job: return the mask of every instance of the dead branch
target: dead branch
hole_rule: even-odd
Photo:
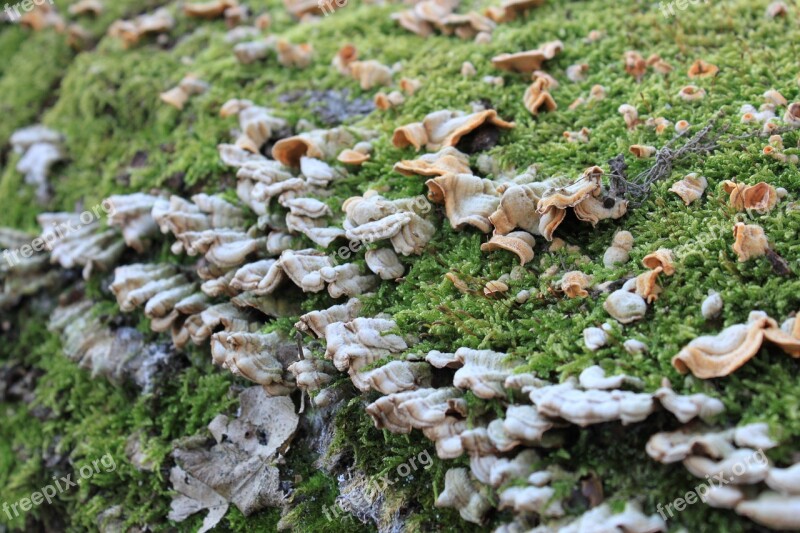
[[[627,165],[623,153],[608,161],[611,172],[609,176],[610,180],[610,195],[617,198],[626,197],[631,207],[637,207],[643,204],[649,196],[653,184],[670,176],[677,163],[692,155],[710,154],[717,150],[721,145],[740,140],[755,138],[761,138],[796,130],[792,127],[786,127],[768,132],[758,130],[741,135],[729,136],[723,139],[724,134],[730,129],[730,123],[726,123],[715,129],[720,113],[683,145],[678,148],[674,148],[677,141],[685,137],[684,133],[677,135],[655,154],[655,162],[651,167],[631,179],[626,176]]]

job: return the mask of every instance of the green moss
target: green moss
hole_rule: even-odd
[[[52,32],[40,32],[30,36],[8,60],[0,79],[0,111],[3,115],[3,120],[0,126],[0,145],[5,145],[13,131],[34,122],[40,113],[42,108],[47,106],[49,98],[58,87],[58,83],[73,57],[72,51],[67,47],[63,37]]]
[[[556,0],[498,29],[487,46],[439,35],[423,40],[399,27],[388,16],[405,6],[352,3],[321,21],[296,26],[279,0],[249,3],[255,13],[271,12],[274,33],[293,42],[312,42],[317,57],[307,70],[281,68],[273,57],[254,65],[239,65],[224,40],[225,22],[187,20],[176,2],[126,0],[109,4],[101,17],[67,17],[87,28],[97,42],[82,52],[71,51],[61,35],[6,26],[0,28],[0,153],[0,224],[35,230],[35,214],[45,210],[72,210],[94,205],[110,194],[161,188],[185,196],[202,191],[235,200],[233,173],[219,162],[216,145],[230,140],[237,121],[218,117],[219,108],[229,97],[250,98],[294,123],[320,119],[303,98],[287,101],[286,95],[312,90],[347,90],[352,97],[373,97],[329,66],[341,44],[352,41],[362,58],[403,65],[401,76],[422,79],[423,87],[399,108],[347,122],[379,132],[371,161],[336,184],[327,202],[337,213],[344,199],[375,187],[390,199],[426,193],[423,179],[395,174],[392,164],[415,153],[390,146],[391,130],[441,108],[468,110],[474,101],[487,101],[516,124],[489,153],[504,167],[522,170],[535,163],[541,175],[576,176],[639,143],[660,146],[668,139],[643,126],[629,131],[616,110],[622,102],[636,105],[641,116],[690,121],[693,134],[718,115],[735,136],[753,128],[739,123],[739,108],[743,103],[761,104],[763,91],[773,87],[794,101],[798,94],[793,48],[799,32],[792,18],[764,20],[765,1],[736,0],[692,6],[672,20],[663,18],[656,3]],[[411,352],[488,347],[525,361],[524,368],[552,381],[575,375],[591,364],[642,378],[650,391],[666,376],[679,392],[705,392],[723,400],[727,409],[720,425],[766,421],[785,445],[769,453],[775,461],[789,461],[800,430],[794,360],[768,348],[729,378],[706,381],[678,376],[669,360],[689,340],[741,321],[755,308],[781,320],[800,307],[800,281],[775,275],[765,258],[740,264],[731,249],[733,224],[744,217],[730,209],[720,183],[733,178],[752,184],[763,180],[790,191],[791,202],[800,188],[798,168],[763,157],[764,138],[744,138],[725,143],[714,154],[689,157],[677,164],[669,178],[655,185],[649,199],[621,220],[592,226],[568,220],[556,234],[581,251],[550,253],[540,238],[534,261],[519,269],[510,253],[480,253],[485,237],[472,229],[452,231],[438,206],[431,215],[439,229],[423,255],[402,259],[408,271],[400,283],[383,282],[365,304],[365,316],[385,311],[395,316],[400,332],[419,338]],[[27,307],[14,314],[8,342],[0,342],[3,362],[19,362],[40,372],[34,404],[2,404],[7,421],[0,430],[0,483],[5,501],[14,501],[47,483],[53,471],[41,458],[62,453],[72,462],[58,464],[65,473],[109,452],[119,467],[31,512],[31,523],[57,524],[67,515],[72,529],[91,528],[99,511],[121,504],[128,524],[170,529],[165,520],[170,499],[167,475],[172,439],[200,432],[215,414],[236,409],[229,391],[231,376],[210,367],[207,351],[191,350],[188,366],[150,397],[94,379],[61,356],[57,339],[44,330],[42,314]],[[661,416],[628,429],[612,424],[574,433],[564,449],[542,452],[542,464],[560,469],[559,494],[568,494],[580,476],[596,474],[616,507],[629,498],[639,498],[649,513],[698,484],[682,470],[655,464],[643,451],[651,432],[676,426]],[[677,274],[661,280],[665,290],[643,321],[613,331],[610,345],[594,353],[584,347],[581,332],[610,320],[602,308],[603,297],[569,300],[554,293],[547,269],[580,269],[600,282],[640,273],[640,259],[660,246],[675,250]],[[394,435],[376,430],[363,410],[368,398],[356,397],[336,416],[334,449],[373,479],[434,447],[418,433]],[[7,139],[15,129],[40,121],[65,133],[70,161],[53,170],[53,205],[38,206],[15,166],[19,156],[9,153]],[[328,523],[322,509],[333,504],[339,488],[333,476],[313,468],[314,453],[299,446],[286,458],[294,479],[293,511],[283,519],[308,532],[361,528],[352,516]],[[545,68],[562,83],[553,93],[560,109],[532,118],[521,103],[528,78],[494,70],[489,59],[499,53],[527,49],[558,37],[566,49]],[[426,531],[461,522],[456,512],[433,507],[447,469],[467,462],[433,460],[433,466],[393,485],[386,496],[392,505],[409,505],[408,530]],[[152,37],[127,50],[104,34],[110,21],[148,11],[165,4],[178,21],[163,47]],[[764,227],[776,251],[800,272],[800,214],[783,203],[771,214],[748,219]],[[749,526],[726,512],[695,505],[669,523],[693,531],[741,531]],[[638,84],[623,71],[622,54],[630,49],[659,54],[676,68],[666,76],[650,72]],[[157,96],[191,71],[211,84],[209,92],[193,97],[182,112],[160,103]],[[704,101],[689,104],[676,98],[690,64],[698,57],[722,67],[718,77],[691,81],[709,91]],[[636,239],[630,264],[608,269],[599,260],[617,230],[629,229]],[[687,208],[667,188],[692,170],[709,178],[705,198]],[[222,526],[235,531],[273,529],[281,517],[274,509],[246,518],[233,509]],[[157,469],[152,473],[139,472],[123,458],[127,436],[139,432]],[[87,293],[102,302],[93,312],[111,316],[119,312],[98,274],[88,282]],[[706,322],[698,308],[710,288],[720,293],[726,305],[722,320]],[[514,269],[509,292],[499,300],[482,297],[483,285]],[[607,99],[568,110],[568,106],[597,83],[607,88]],[[585,127],[593,131],[587,145],[565,143],[561,133]],[[335,302],[325,292],[304,298],[303,311],[326,308]],[[155,243],[148,257],[182,263],[192,259],[171,257],[167,240]],[[472,415],[497,412],[500,405],[467,395]],[[588,79],[572,84],[564,75],[570,64],[589,63]],[[619,348],[630,337],[647,342],[650,352],[633,356]],[[296,316],[266,323],[264,331],[291,331]],[[450,271],[466,282],[472,291],[463,295],[443,276]],[[604,28],[608,36],[594,45],[582,40],[591,28]],[[462,61],[473,62],[479,75],[468,80],[459,75]],[[648,168],[651,162],[628,159],[630,177]],[[481,83],[481,77],[500,74],[504,87]],[[525,304],[514,303],[514,295],[524,288],[533,294]],[[784,135],[786,147],[797,146],[797,132]],[[181,528],[196,529],[203,518],[196,515]],[[148,322],[139,315],[131,321],[147,332]],[[509,520],[508,514],[494,514],[492,525]],[[21,530],[26,524],[18,519],[10,527]],[[344,376],[336,385],[351,387]]]

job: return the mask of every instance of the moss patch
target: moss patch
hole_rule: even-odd
[[[317,55],[306,71],[279,67],[274,57],[252,65],[239,65],[224,39],[225,23],[187,20],[176,2],[112,2],[100,19],[76,18],[97,41],[81,53],[68,48],[62,35],[0,25],[0,224],[33,230],[37,212],[89,208],[110,194],[159,188],[186,196],[199,191],[232,195],[235,178],[219,161],[216,144],[231,141],[235,121],[218,117],[219,108],[229,97],[247,98],[274,109],[292,124],[318,117],[304,99],[286,100],[285,94],[330,90],[347,91],[350,97],[371,99],[374,93],[335,72],[329,63],[341,45],[352,41],[362,58],[402,64],[401,76],[421,79],[424,86],[397,110],[373,113],[349,124],[379,131],[372,160],[337,184],[328,202],[336,211],[345,198],[376,187],[391,199],[425,193],[424,180],[394,174],[392,164],[415,154],[390,146],[391,130],[441,108],[468,110],[473,102],[486,101],[517,125],[488,152],[506,169],[536,165],[541,176],[574,175],[624,152],[632,177],[652,164],[627,157],[630,144],[662,145],[668,139],[643,126],[629,131],[616,109],[625,102],[636,106],[641,116],[690,121],[694,133],[715,117],[730,126],[729,136],[749,134],[754,126],[739,124],[742,104],[761,105],[763,92],[774,87],[792,101],[798,100],[796,49],[800,35],[795,16],[765,20],[766,0],[735,0],[696,5],[665,19],[657,3],[553,0],[513,22],[499,26],[487,46],[439,35],[423,40],[397,26],[388,16],[405,6],[351,3],[327,18],[311,24],[295,25],[278,0],[248,2],[254,13],[271,12],[274,33],[296,43],[311,42]],[[364,313],[390,312],[403,332],[420,338],[413,351],[489,348],[525,359],[527,369],[553,381],[573,376],[593,364],[639,377],[653,390],[665,376],[679,392],[703,392],[722,399],[727,409],[721,425],[766,421],[785,445],[769,454],[776,461],[789,461],[800,427],[797,361],[767,349],[729,378],[705,381],[678,376],[669,360],[689,340],[745,320],[754,308],[781,320],[800,308],[800,212],[794,207],[800,187],[798,168],[763,156],[764,138],[750,137],[726,141],[714,154],[682,160],[668,179],[654,185],[651,197],[621,220],[592,226],[571,221],[556,234],[581,251],[550,253],[540,238],[534,261],[520,269],[509,254],[479,252],[486,237],[472,230],[453,231],[437,207],[437,233],[423,256],[402,259],[408,270],[401,283],[382,282]],[[14,529],[43,525],[81,529],[94,527],[98,512],[120,504],[127,524],[167,530],[169,451],[173,439],[200,432],[215,414],[236,408],[228,393],[232,377],[211,366],[207,350],[191,350],[186,368],[150,397],[94,379],[63,357],[57,340],[43,328],[44,312],[31,302],[14,312],[0,342],[0,360],[37,373],[34,402],[12,401],[1,406],[6,419],[0,430],[0,484],[4,501],[12,502],[108,452],[118,467],[7,524]],[[674,420],[658,418],[630,429],[611,424],[576,433],[562,450],[542,453],[543,462],[567,472],[557,486],[567,493],[581,475],[596,474],[613,502],[638,497],[648,512],[690,490],[698,481],[677,469],[660,466],[646,456],[643,446],[651,432],[675,427]],[[610,345],[594,353],[584,347],[581,330],[609,321],[600,297],[573,301],[554,294],[547,268],[580,269],[600,282],[638,273],[641,258],[661,246],[675,250],[677,273],[662,280],[665,291],[642,322],[623,328],[615,325]],[[370,477],[379,477],[433,446],[417,432],[405,437],[375,430],[362,408],[370,398],[356,397],[336,417],[335,447]],[[731,211],[720,183],[734,178],[749,184],[766,181],[790,193],[773,213],[747,219],[763,226],[774,248],[793,267],[792,277],[778,277],[765,258],[739,264],[731,249],[733,224],[745,216]],[[53,171],[53,205],[37,206],[6,143],[13,130],[40,121],[64,133],[70,160]],[[330,524],[321,511],[334,503],[339,486],[333,475],[310,468],[315,454],[300,447],[290,453],[288,469],[295,474],[293,510],[284,520],[307,532],[361,527],[350,515]],[[560,109],[533,117],[521,105],[527,78],[494,70],[489,59],[496,54],[532,48],[551,39],[562,39],[566,49],[545,68],[562,83],[553,93]],[[405,520],[410,530],[471,529],[454,512],[433,507],[446,469],[466,462],[434,460],[431,468],[391,486],[387,496],[414,511]],[[103,34],[110,21],[148,11],[164,4],[178,22],[165,44],[151,38],[128,50]],[[690,530],[745,531],[750,525],[727,512],[696,504],[669,523]],[[191,71],[212,85],[208,93],[193,97],[182,112],[162,104],[157,97]],[[628,49],[661,56],[675,67],[667,76],[650,71],[638,84],[623,71],[622,55]],[[513,270],[508,297],[496,300],[458,292],[443,276],[452,271],[475,289]],[[688,208],[667,188],[690,171],[706,176],[710,185],[703,199]],[[620,228],[636,237],[630,264],[610,269],[602,266],[602,253]],[[221,525],[235,531],[274,529],[281,517],[274,509],[246,518],[233,509]],[[155,473],[139,473],[124,457],[126,439],[139,432],[156,467]],[[704,321],[699,304],[711,288],[721,294],[726,306],[720,321]],[[699,57],[722,68],[715,79],[688,80],[685,71]],[[607,99],[571,109],[567,106],[597,83],[606,87]],[[98,275],[89,283],[105,314],[117,312]],[[705,100],[687,104],[676,95],[690,81],[708,91]],[[589,76],[578,84],[567,81],[565,70],[574,63],[589,63]],[[629,337],[645,341],[650,352],[632,357],[620,348]],[[567,144],[561,133],[591,128],[588,145]],[[322,309],[334,303],[324,294],[305,298],[302,309]],[[148,256],[171,261],[166,240],[154,246]],[[467,80],[459,74],[463,61],[474,63],[479,76]],[[269,323],[264,329],[291,331],[292,318]],[[594,27],[608,35],[593,45],[582,40]],[[789,153],[797,153],[798,133],[783,135]],[[515,304],[513,296],[524,288],[533,294],[526,304]],[[502,88],[480,81],[488,75],[504,77]],[[501,513],[491,517],[493,525],[510,519]],[[197,529],[199,515],[181,526]],[[473,398],[475,409],[494,409]],[[471,2],[473,9],[495,2]]]

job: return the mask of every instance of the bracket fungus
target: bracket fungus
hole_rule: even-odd
[[[302,69],[307,68],[311,63],[314,53],[313,46],[309,43],[293,44],[284,39],[277,39],[275,42],[275,48],[279,64],[285,67],[292,67]]]
[[[680,89],[678,96],[683,100],[688,102],[702,100],[706,95],[706,90],[698,87],[694,85],[687,85]]]
[[[531,184],[521,185],[513,185],[507,188],[503,192],[496,210],[489,217],[490,222],[494,225],[495,234],[506,235],[519,228],[535,235],[541,235],[547,240],[552,240],[554,232],[565,216],[565,211],[557,209],[551,209],[541,215],[537,210],[539,203],[549,187],[549,181]]]
[[[455,423],[452,415],[463,415],[465,409],[460,391],[454,388],[424,388],[415,390],[400,392],[381,397],[366,407],[366,411],[372,418],[376,428],[389,430],[394,433],[408,433],[413,429],[428,430],[428,433],[448,439],[453,436],[452,432],[458,429],[462,431],[467,428]],[[459,437],[458,443],[453,450],[453,456],[459,456],[463,451]],[[454,443],[447,443],[447,447],[452,447]],[[449,427],[441,428],[445,423]]]
[[[565,131],[562,136],[570,143],[588,143],[590,139],[591,130],[585,127],[578,131]]]
[[[658,117],[654,118],[650,117],[644,122],[647,127],[655,129],[656,133],[660,135],[666,132],[672,124],[670,121],[663,117]]]
[[[453,383],[457,388],[471,390],[477,397],[485,399],[502,398],[506,396],[504,388],[505,381],[519,363],[510,359],[504,354],[488,350],[477,350],[466,348],[460,348],[453,354],[446,354],[436,351],[430,352],[425,359],[436,368],[458,368],[453,379]]]
[[[359,54],[356,46],[351,43],[347,43],[340,48],[334,57],[331,64],[339,73],[346,76],[350,74],[350,65],[358,59]]]
[[[624,425],[640,422],[654,412],[658,404],[673,413],[683,424],[696,417],[707,420],[719,414],[724,408],[720,401],[702,394],[687,396],[676,395],[669,387],[663,387],[652,394],[631,392],[623,390],[585,389],[580,388],[573,377],[562,384],[541,383],[522,387],[523,392],[529,395],[539,414],[558,420],[563,419],[582,427],[600,423],[618,420]],[[595,370],[593,374],[585,377],[584,382],[589,385],[609,386],[614,384],[619,379],[639,386],[639,382],[623,376],[605,379],[604,375]]]
[[[326,3],[320,3],[314,0],[283,0],[284,6],[291,15],[298,19],[302,19],[307,16],[321,14],[324,12],[323,7]]]
[[[558,526],[558,531],[565,533],[579,533],[592,531],[603,532],[648,533],[662,533],[668,531],[667,524],[659,515],[655,514],[648,516],[643,513],[638,502],[626,502],[622,512],[616,512],[609,503],[604,503],[587,511],[575,520]],[[553,528],[544,531],[555,531]]]
[[[643,342],[636,339],[628,339],[623,343],[623,347],[628,354],[635,355],[644,353],[648,351],[647,345]]]
[[[25,183],[36,187],[36,199],[42,205],[50,199],[49,185],[47,179],[51,169],[54,165],[66,159],[66,154],[63,147],[64,139],[60,133],[40,125],[35,125],[15,131],[10,138],[10,143],[14,151],[22,156],[17,163],[16,170],[25,176]]]
[[[227,9],[238,7],[239,5],[237,0],[210,0],[210,1],[198,3],[186,3],[183,7],[184,12],[188,17],[195,18],[212,19],[222,17]]]
[[[647,418],[655,410],[655,404],[651,395],[617,390],[610,392],[596,389],[585,391],[577,388],[573,380],[557,385],[548,385],[541,387],[523,388],[523,392],[528,392],[539,413],[552,418],[561,418],[583,427],[607,421],[619,420],[624,424],[639,422]]]
[[[651,54],[647,60],[647,66],[652,68],[655,71],[660,74],[665,75],[669,74],[673,69],[672,65],[663,59],[660,55],[656,54]]]
[[[244,65],[248,65],[267,58],[269,54],[275,47],[275,43],[274,39],[259,39],[253,41],[241,42],[235,45],[233,49],[234,55],[239,63]]]
[[[352,383],[363,392],[375,390],[385,394],[389,394],[429,387],[431,383],[431,365],[422,362],[399,361],[395,360],[371,370],[359,373],[351,373]]]
[[[715,336],[701,336],[692,341],[673,357],[672,363],[675,368],[682,373],[692,372],[695,376],[704,379],[727,376],[739,368],[757,354],[765,341],[771,342],[794,358],[800,357],[800,337],[796,336],[796,332],[788,333],[782,330],[775,321],[762,312],[754,311],[750,315],[747,323],[730,326]]]
[[[272,148],[272,157],[284,165],[296,168],[300,166],[302,157],[321,159],[331,159],[337,156],[341,151],[354,145],[357,141],[356,136],[367,136],[360,132],[340,127],[328,130],[315,130],[279,140]]]
[[[259,216],[259,226],[263,220],[268,220],[268,205],[275,196],[282,200],[284,196],[289,197],[307,192],[312,182],[311,177],[306,180],[292,176],[278,161],[264,160],[245,162],[237,172],[237,185],[236,189],[238,198]],[[324,177],[332,179],[336,176],[332,173]]]
[[[622,289],[612,292],[603,304],[604,309],[614,318],[623,324],[628,324],[634,322],[643,318],[647,311],[647,304],[644,298],[637,294],[628,291],[628,290]]]
[[[279,130],[285,128],[287,124],[285,120],[272,116],[272,110],[259,106],[254,105],[250,100],[233,99],[226,102],[220,110],[220,117],[238,116],[241,133],[236,142],[236,146],[249,152],[257,154],[266,142]]]
[[[301,174],[306,180],[308,184],[320,187],[327,187],[333,181],[342,176],[342,174],[323,161],[310,157],[304,156],[300,158],[300,168]],[[358,153],[362,153],[366,150],[362,150]]]
[[[672,250],[665,248],[661,248],[644,257],[642,261],[643,266],[651,270],[655,270],[661,268],[665,275],[670,276],[675,273],[674,261],[673,259]]]
[[[688,71],[688,78],[700,78],[713,77],[717,75],[720,69],[715,65],[708,63],[701,59],[697,59],[690,67]]]
[[[530,9],[542,6],[546,0],[503,0],[500,6],[490,6],[485,11],[486,16],[498,23],[503,23],[512,21]]]
[[[531,234],[525,231],[515,231],[505,235],[493,235],[489,241],[481,245],[481,252],[490,252],[499,250],[503,250],[511,252],[517,255],[520,261],[521,266],[531,261],[534,257],[533,247],[535,244],[535,239]]]
[[[633,246],[634,239],[631,233],[623,230],[616,233],[613,238],[612,245],[604,252],[603,261],[604,266],[608,268],[627,263],[629,259],[629,254]]]
[[[132,264],[119,267],[114,271],[114,280],[108,288],[115,296],[122,312],[130,312],[146,303],[160,293],[188,284],[185,277],[179,274],[175,268],[170,265],[142,264]]]
[[[586,298],[589,294],[587,288],[591,287],[592,281],[592,277],[587,275],[580,271],[571,271],[564,274],[562,278],[557,282],[562,292],[569,298]]]
[[[652,157],[656,154],[657,150],[654,146],[637,145],[633,145],[629,147],[629,151],[638,159],[647,159]]]
[[[595,327],[591,327],[583,330],[584,345],[591,351],[596,351],[605,346],[608,342],[608,334],[603,329]]]
[[[548,187],[542,195],[537,206],[537,212],[544,217],[550,215],[552,223],[544,235],[547,240],[552,240],[553,233],[564,218],[566,209],[571,208],[579,220],[589,222],[594,226],[602,220],[607,219],[618,219],[625,215],[628,205],[627,200],[620,200],[605,196],[605,192],[601,180],[603,170],[596,166],[586,169],[580,178],[562,186]]]
[[[79,0],[68,7],[68,13],[72,15],[83,15],[90,14],[88,15],[98,16],[102,14],[104,10],[103,3],[99,0]]]
[[[401,106],[405,101],[405,97],[401,91],[392,91],[388,93],[380,92],[376,94],[373,101],[378,109],[385,111]]]
[[[489,423],[487,430],[489,438],[494,446],[501,452],[507,452],[519,446],[533,446],[541,444],[545,432],[556,426],[560,425],[558,422],[539,413],[535,406],[525,405],[509,405],[506,409],[505,417],[496,419]],[[511,388],[507,379],[505,384],[507,388]]]
[[[399,25],[405,29],[422,37],[428,37],[434,33],[434,23],[437,23],[440,18],[451,12],[457,6],[458,2],[453,0],[424,0],[414,5],[413,8],[395,13],[391,15],[392,20],[397,21]]]
[[[563,50],[564,46],[561,41],[557,40],[541,44],[537,49],[514,53],[505,53],[492,58],[492,64],[497,68],[504,70],[526,74],[532,73],[533,71],[541,69],[544,62],[553,58]]]
[[[634,50],[628,50],[623,55],[624,68],[627,73],[635,78],[637,82],[641,81],[647,70],[648,63],[639,52]]]
[[[766,255],[770,250],[769,243],[762,227],[755,224],[746,224],[739,222],[733,227],[733,233],[735,241],[733,245],[733,250],[737,254],[739,262],[745,262],[753,258]]]
[[[293,380],[294,376],[287,368],[300,356],[304,357],[310,355],[307,351],[298,355],[298,346],[276,332],[266,334],[242,332],[220,332],[211,335],[211,352],[214,363],[228,369],[231,373],[263,386],[265,391],[271,396],[289,395],[295,386]]]
[[[754,210],[760,213],[771,211],[776,205],[778,201],[778,194],[776,188],[765,182],[760,182],[756,185],[750,186],[742,183],[726,180],[723,184],[723,189],[730,197],[730,205],[739,211]]]
[[[284,280],[288,278],[305,292],[318,292],[324,289],[327,283],[328,293],[334,298],[359,295],[372,289],[376,281],[374,276],[361,274],[360,267],[352,263],[334,266],[330,257],[322,252],[309,249],[297,251],[289,250],[284,251],[276,262],[270,265],[269,270],[266,275],[259,284],[259,291],[265,294],[271,293],[277,289]]]
[[[352,263],[320,269],[319,274],[322,280],[327,283],[327,289],[329,294],[334,298],[345,296],[349,297],[356,296],[372,291],[378,283],[378,278],[370,274],[364,275],[363,274],[360,266]]]
[[[299,322],[295,324],[296,329],[303,332],[311,332],[318,337],[324,337],[325,333],[325,328],[330,324],[338,322],[349,322],[357,317],[361,309],[361,303],[358,299],[352,298],[346,303],[333,306],[325,310],[317,311],[313,311],[300,316]]]
[[[128,195],[114,195],[106,199],[105,203],[109,206],[108,225],[120,228],[126,245],[140,253],[144,252],[151,238],[157,236],[159,229],[151,213],[155,204],[163,199],[159,197],[143,193],[136,193]]]
[[[800,495],[789,495],[765,491],[757,499],[742,501],[736,505],[735,509],[737,513],[771,529],[788,531],[800,529]]]
[[[800,470],[796,464],[788,468],[775,467],[763,452],[779,445],[769,437],[769,429],[766,423],[757,423],[720,431],[693,430],[686,428],[673,432],[659,433],[651,437],[647,445],[647,453],[656,460],[666,464],[681,461],[689,472],[699,478],[708,478],[712,476],[726,481],[707,490],[704,500],[712,507],[732,510],[770,529],[779,530],[796,530],[800,525],[797,513],[800,509],[800,486],[798,482]],[[756,486],[764,483],[769,489],[759,491]]]
[[[503,194],[499,208],[489,219],[494,223],[496,232],[503,234],[519,227],[534,234],[542,235],[547,240],[553,240],[553,233],[566,216],[566,210],[571,207],[578,219],[595,225],[601,220],[611,218],[619,218],[627,212],[627,201],[615,201],[611,207],[606,207],[606,201],[600,199],[604,193],[601,181],[602,170],[598,166],[586,170],[581,178],[572,182],[559,178],[553,178],[540,182],[508,187]],[[531,209],[534,204],[536,209]]]
[[[162,233],[170,233],[178,239],[172,246],[171,251],[176,254],[183,252],[185,248],[182,240],[184,233],[197,233],[211,229],[234,228],[243,226],[245,222],[243,212],[237,207],[217,197],[200,194],[192,197],[192,202],[175,195],[170,197],[169,201],[156,201],[151,212],[152,216]]]
[[[417,90],[419,90],[423,83],[419,79],[411,78],[401,78],[398,84],[402,92],[409,96],[411,96],[415,94]]]
[[[113,38],[118,38],[122,40],[125,47],[128,47],[137,44],[144,36],[152,34],[169,32],[174,26],[175,22],[168,9],[160,8],[152,13],[148,13],[142,14],[131,20],[116,20],[108,29],[108,35]]]
[[[365,255],[365,260],[369,269],[383,280],[395,280],[402,277],[405,269],[395,252],[389,248],[382,248],[375,250],[368,250]]]
[[[467,469],[461,468],[448,469],[445,475],[445,487],[436,500],[435,505],[439,507],[447,507],[456,509],[464,520],[481,525],[485,516],[491,508],[491,503],[487,496],[483,494],[482,489],[474,484]]]
[[[489,217],[496,209],[500,200],[497,183],[469,174],[447,174],[425,181],[429,191],[428,198],[435,203],[443,203],[447,217],[452,227],[457,230],[461,229],[467,225],[472,225],[484,233],[491,231],[492,227]]]
[[[469,157],[453,147],[446,147],[434,153],[426,154],[414,160],[404,160],[399,162],[394,165],[394,170],[406,176],[419,176],[430,177],[441,176],[447,174],[470,174]]]
[[[720,294],[711,290],[709,296],[701,303],[701,312],[704,318],[708,320],[714,319],[720,315],[724,304]]]
[[[565,513],[561,502],[555,499],[556,493],[554,488],[546,485],[534,485],[525,487],[511,487],[504,490],[499,495],[499,509],[512,508],[517,514],[528,513],[535,513],[544,517],[562,517]]]
[[[297,388],[307,392],[318,391],[322,389],[332,381],[337,372],[334,366],[329,362],[323,359],[311,359],[307,358],[296,361],[288,366],[288,370],[293,374]]]
[[[41,290],[58,287],[62,276],[58,270],[49,268],[49,258],[47,254],[35,255],[29,258],[19,257],[15,251],[26,244],[34,241],[37,237],[15,229],[0,227],[0,250],[3,254],[6,261],[0,265],[0,310],[4,311],[17,305],[23,297],[35,295]]]
[[[607,377],[602,367],[596,365],[587,368],[581,372],[579,379],[579,383],[584,389],[591,390],[589,389],[604,390],[617,389],[625,385],[636,388],[642,388],[644,384],[641,380],[623,374]],[[606,333],[605,329],[598,328],[594,328]]]
[[[346,218],[343,224],[348,239],[365,243],[373,243],[380,240],[389,239],[396,252],[406,256],[421,253],[435,232],[435,226],[421,216],[430,211],[430,205],[423,197],[389,200],[381,196],[375,191],[367,191],[364,196],[348,198],[342,206],[346,214]]]
[[[669,191],[678,195],[687,206],[702,197],[708,185],[706,178],[695,173],[689,173],[681,180],[677,181],[670,187]]]
[[[369,160],[371,156],[368,152],[360,151],[353,149],[345,149],[337,156],[337,160],[345,165],[360,166]]]
[[[199,346],[209,339],[215,330],[221,326],[226,332],[241,331],[246,331],[250,328],[249,315],[228,302],[209,306],[202,311],[188,317],[182,326],[189,338],[194,344]]]
[[[455,147],[466,136],[485,127],[491,126],[502,129],[510,129],[515,127],[514,123],[507,122],[501,119],[495,110],[490,109],[469,114],[459,111],[450,111],[446,110],[438,111],[429,114],[420,122],[409,124],[395,129],[392,139],[393,145],[398,148],[412,146],[418,151],[424,146],[430,151],[436,151],[446,146]]]
[[[289,209],[290,213],[285,216],[286,228],[291,234],[302,233],[317,245],[327,248],[334,240],[345,236],[345,230],[340,228],[328,227],[322,219],[332,214],[329,207],[321,201],[313,198],[282,199],[281,204]]]
[[[566,70],[566,74],[568,79],[573,82],[577,83],[585,80],[590,68],[587,63],[582,63],[580,64],[574,64],[569,66]]]
[[[369,90],[375,87],[390,85],[392,83],[393,73],[392,69],[375,60],[369,60],[365,61],[354,61],[349,64],[349,75],[358,81],[362,90]]]
[[[606,88],[598,84],[591,86],[588,98],[579,97],[571,103],[568,109],[573,110],[585,104],[590,104],[595,102],[604,100],[606,98],[607,92]],[[551,80],[551,87],[555,88],[556,87]],[[627,104],[623,105],[627,107]]]
[[[490,37],[497,24],[493,20],[474,11],[471,11],[465,14],[449,13],[440,19],[439,28],[444,35],[455,35],[461,39],[478,41],[486,36]]]
[[[411,9],[392,14],[392,19],[397,21],[404,28],[423,37],[430,36],[436,29],[445,35],[455,35],[462,39],[477,39],[484,35],[490,35],[495,27],[495,22],[491,19],[473,11],[463,14],[452,13],[459,4],[459,0],[424,0],[415,4]]]
[[[88,280],[94,270],[108,271],[115,265],[124,252],[125,244],[119,232],[113,228],[102,230],[98,221],[94,220],[88,224],[81,222],[82,215],[70,213],[41,213],[36,218],[43,231],[40,237],[44,244],[44,248],[50,251],[50,264],[59,264],[64,270],[82,266],[84,279]],[[63,228],[78,228],[69,232],[63,233]]]
[[[649,304],[657,300],[663,289],[658,284],[658,277],[663,271],[663,267],[659,267],[641,274],[635,278],[635,294],[642,297]],[[624,289],[628,287],[623,287]]]
[[[557,109],[557,105],[549,91],[549,81],[545,78],[539,76],[526,90],[523,97],[523,102],[527,110],[533,115],[537,115],[542,108],[545,111],[553,111]]]
[[[774,448],[779,444],[769,437],[769,426],[765,423],[754,423],[719,431],[702,429],[694,427],[685,427],[673,432],[663,432],[657,433],[650,437],[646,449],[649,456],[658,461],[666,464],[682,461],[691,456],[698,456],[716,459],[730,456],[737,448],[757,448],[763,451]]]
[[[325,355],[326,359],[332,360],[337,369],[342,372],[349,371],[352,375],[361,371],[364,367],[393,354],[399,353],[408,348],[406,341],[399,335],[388,333],[397,326],[392,320],[376,318],[356,318],[349,322],[338,322],[330,324],[325,328],[325,337],[327,344]]]
[[[784,116],[784,121],[788,124],[794,127],[800,126],[800,102],[794,102],[788,106]]]
[[[460,72],[462,77],[467,78],[474,77],[477,73],[475,66],[470,62],[466,61],[462,63],[461,71]]]
[[[266,250],[266,237],[257,237],[248,232],[230,229],[209,229],[202,231],[187,231],[175,236],[180,244],[180,249],[184,250],[189,256],[203,255],[210,264],[225,269],[229,269],[243,264],[251,254],[260,255]]]
[[[622,115],[628,129],[632,129],[639,124],[639,119],[638,110],[633,106],[629,104],[623,104],[618,108],[618,112]]]
[[[541,214],[543,214],[552,208],[563,210],[577,205],[590,196],[596,195],[600,192],[601,184],[602,169],[595,166],[585,170],[582,176],[566,185],[562,186],[557,186],[549,188],[543,195],[537,206],[537,211]]]

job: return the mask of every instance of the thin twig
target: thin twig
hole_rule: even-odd
[[[691,155],[698,154],[709,154],[719,148],[719,140],[729,127],[727,123],[715,131],[716,117],[706,126],[679,148],[673,148],[677,141],[683,138],[684,134],[677,135],[656,153],[655,163],[648,169],[629,179],[624,175],[627,167],[624,162],[624,156],[621,154],[608,162],[611,167],[611,190],[621,192],[629,201],[633,208],[641,205],[648,199],[653,184],[670,176],[675,165],[682,160]]]

